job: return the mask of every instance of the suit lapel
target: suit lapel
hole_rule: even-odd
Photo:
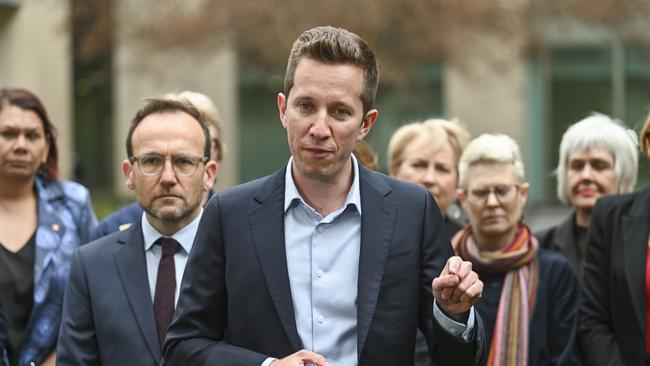
[[[390,192],[392,188],[360,165],[360,186],[362,206],[361,231],[361,243],[359,263],[357,324],[358,340],[358,353],[360,354],[365,344],[376,306],[392,237],[393,228],[395,223],[397,208],[396,204],[385,199]]]
[[[284,232],[284,168],[271,176],[254,198],[261,206],[251,211],[248,216],[254,243],[257,253],[271,297],[288,339],[295,350],[299,350],[302,346],[297,330],[291,294],[286,255]]]
[[[131,308],[135,316],[139,328],[155,360],[161,359],[161,346],[159,343],[149,285],[141,226],[139,222],[125,231],[117,238],[118,246],[114,253],[114,257],[120,278],[128,299]]]
[[[645,330],[645,284],[646,260],[649,228],[648,223],[648,216],[645,209],[650,205],[650,190],[645,190],[639,200],[636,200],[630,211],[630,215],[625,215],[622,219],[623,242],[620,249],[623,251],[625,272],[629,287],[630,293],[639,324]],[[617,250],[616,246],[613,246],[613,250]]]

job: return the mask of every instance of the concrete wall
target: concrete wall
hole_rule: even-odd
[[[131,35],[129,25],[135,24],[139,21],[138,17],[145,13],[142,8],[147,4],[133,0],[121,0],[117,11],[118,29],[114,53],[114,103],[115,169],[121,170],[121,161],[126,158],[124,142],[130,120],[142,104],[142,98],[187,90],[201,92],[212,98],[221,113],[223,140],[227,146],[225,158],[218,173],[217,190],[237,184],[239,175],[237,105],[237,60],[236,53],[232,47],[225,46],[221,48],[199,53],[176,49],[151,51],[136,42]],[[128,196],[130,191],[124,186],[122,173],[116,175],[114,185],[118,194]]]
[[[449,116],[457,117],[466,124],[473,136],[485,133],[501,132],[509,135],[522,144],[526,136],[523,130],[525,98],[526,69],[524,61],[506,44],[497,39],[486,37],[477,39],[463,51],[463,60],[456,63],[446,65],[444,82],[445,90],[446,111]]]
[[[0,86],[18,87],[25,88],[33,92],[41,98],[53,123],[58,129],[59,164],[62,177],[67,178],[71,177],[72,157],[72,70],[71,37],[66,27],[69,8],[68,0],[25,0],[11,5],[0,5]]]

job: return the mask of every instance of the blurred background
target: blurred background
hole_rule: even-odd
[[[0,85],[28,88],[41,97],[58,129],[63,177],[80,181],[91,190],[98,217],[102,217],[133,197],[123,184],[120,162],[125,158],[124,140],[129,123],[144,97],[191,89],[209,95],[220,109],[227,152],[218,176],[217,190],[268,174],[284,164],[290,153],[278,117],[275,98],[282,87],[286,60],[293,40],[306,28],[326,24],[343,27],[362,36],[377,53],[382,75],[378,95],[379,121],[367,140],[379,156],[380,167],[386,172],[386,148],[391,133],[402,124],[435,116],[460,119],[474,136],[486,132],[503,132],[515,138],[522,147],[531,189],[527,216],[533,228],[541,228],[562,220],[565,209],[557,203],[553,170],[556,165],[560,138],[567,127],[595,110],[623,120],[628,127],[638,132],[650,107],[650,0],[323,0],[317,1],[287,0],[0,0]],[[650,166],[641,158],[638,187],[648,186]]]

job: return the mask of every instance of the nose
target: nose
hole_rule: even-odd
[[[173,169],[173,165],[171,160],[170,159],[166,159],[160,176],[160,180],[161,184],[168,185],[172,185],[176,183],[177,178],[175,173]]]
[[[15,141],[14,147],[18,149],[23,149],[25,148],[27,144],[27,140],[25,136],[23,134],[19,134]]]
[[[318,140],[327,139],[331,135],[330,131],[330,127],[327,120],[327,111],[320,111],[313,117],[315,118],[312,124],[311,124],[309,132],[312,137]]]
[[[592,179],[593,177],[593,170],[590,164],[585,164],[585,165],[581,171],[581,177],[584,179]]]
[[[423,178],[423,183],[426,185],[434,185],[437,181],[436,176],[435,169],[433,166],[429,166],[427,169]]]
[[[499,201],[493,189],[492,192],[491,190],[486,198],[486,206],[491,207],[495,207],[500,205]]]

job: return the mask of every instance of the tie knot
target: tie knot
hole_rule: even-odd
[[[175,239],[166,237],[162,237],[157,240],[157,244],[161,246],[162,248],[162,256],[173,256],[180,249],[180,245]]]

